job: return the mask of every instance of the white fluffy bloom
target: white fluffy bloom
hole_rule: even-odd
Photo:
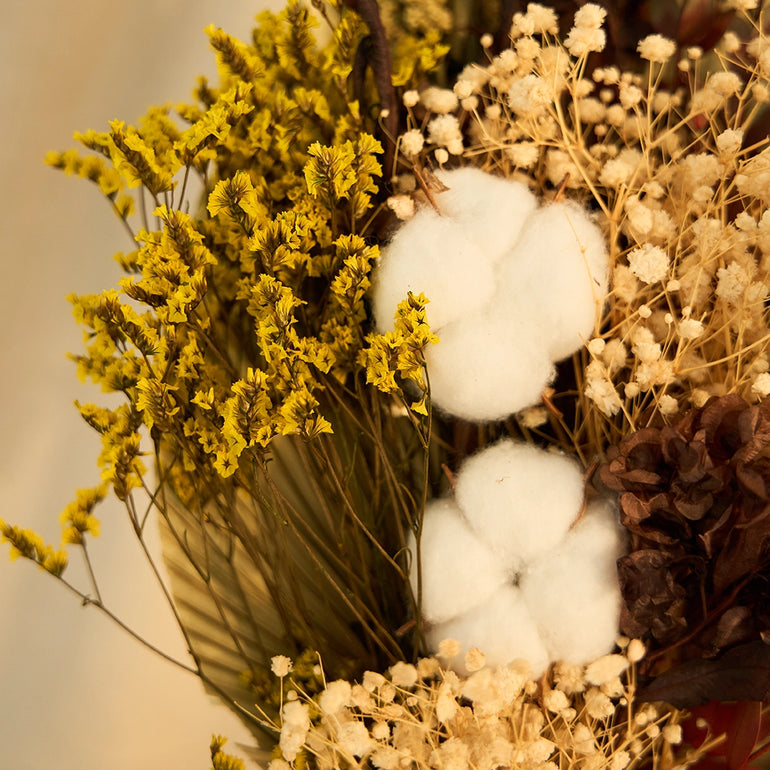
[[[408,90],[404,92],[402,97],[402,101],[405,107],[410,108],[416,106],[420,99],[419,93],[415,90]]]
[[[575,14],[573,27],[564,42],[565,47],[573,56],[578,57],[582,56],[593,51],[600,51],[604,49],[606,38],[605,32],[601,28],[607,13],[605,9],[595,3],[585,3]]]
[[[532,336],[532,325],[525,317],[513,318],[497,313],[480,312],[447,325],[439,330],[440,342],[424,351],[429,374],[433,403],[441,409],[468,420],[481,421],[497,420],[539,402],[544,388],[551,382],[555,374],[553,363],[538,339]]]
[[[743,83],[738,75],[732,72],[719,72],[711,75],[708,80],[708,86],[721,96],[726,98],[739,92],[743,88]]]
[[[459,100],[465,100],[473,95],[473,88],[471,83],[466,80],[458,80],[453,87],[453,92]]]
[[[615,708],[608,696],[603,693],[597,688],[593,687],[588,690],[584,697],[585,707],[589,716],[597,720],[603,720],[613,716]]]
[[[637,50],[642,58],[652,62],[661,63],[665,63],[676,52],[676,43],[670,39],[658,34],[650,34],[638,43]]]
[[[409,688],[415,685],[418,679],[418,673],[416,667],[412,664],[404,662],[396,662],[391,668],[391,678],[394,685],[404,688]]]
[[[529,74],[520,79],[515,80],[509,89],[507,96],[509,106],[515,114],[525,118],[540,115],[551,102],[551,92],[545,80],[536,74]]]
[[[472,528],[480,537],[486,535],[495,557],[505,563],[507,570],[520,571],[522,563],[550,551],[564,538],[576,516],[575,499],[582,499],[583,481],[579,467],[565,455],[544,452],[532,445],[503,441],[467,458],[457,477],[455,495],[457,503]],[[509,501],[518,498],[517,506],[512,506]],[[535,517],[539,522],[537,527],[531,526]],[[552,482],[549,486],[542,483],[546,478]]]
[[[470,95],[470,93],[478,93],[488,81],[490,76],[487,68],[474,64],[467,64],[458,77],[457,83],[467,84],[470,88],[470,92],[465,95]]]
[[[724,168],[716,156],[711,153],[706,152],[694,154],[688,154],[681,162],[678,167],[681,172],[682,180],[686,189],[692,193],[700,187],[705,186],[710,187],[718,182],[723,176]]]
[[[704,326],[702,322],[691,318],[684,318],[679,324],[677,330],[680,337],[685,340],[691,340],[696,339],[704,333]]]
[[[274,675],[282,678],[288,675],[292,669],[292,663],[291,659],[283,655],[276,655],[271,658],[271,669]]]
[[[596,357],[600,356],[606,347],[606,343],[604,339],[600,338],[592,338],[587,344],[587,348],[592,356]]]
[[[532,25],[533,32],[536,34],[542,34],[546,33],[554,35],[558,33],[558,17],[553,9],[537,3],[528,3],[526,16]]]
[[[583,56],[591,52],[604,50],[606,42],[606,36],[604,30],[600,29],[574,27],[569,33],[565,40],[564,44],[567,49],[573,56],[578,57]]]
[[[665,251],[659,247],[647,243],[640,247],[633,250],[628,256],[630,271],[643,282],[649,285],[661,281],[666,277],[670,261]]]
[[[643,92],[638,86],[631,84],[621,84],[619,91],[619,97],[622,107],[626,110],[630,110],[639,105],[643,96]]]
[[[770,375],[767,372],[757,375],[752,384],[752,393],[759,398],[766,398],[770,393]]]
[[[424,137],[422,133],[419,129],[410,129],[403,134],[400,138],[400,149],[403,154],[409,158],[413,158],[419,154],[423,148],[424,144]]]
[[[720,153],[725,155],[732,156],[736,155],[740,151],[743,140],[743,129],[727,129],[719,134],[716,139],[717,147]]]
[[[678,410],[678,403],[676,399],[668,394],[662,394],[658,401],[658,407],[661,414],[666,416],[675,414]]]
[[[607,13],[606,9],[599,5],[594,3],[586,3],[577,10],[574,17],[574,26],[578,28],[592,29],[596,29],[602,26],[606,17]]]
[[[742,43],[739,37],[733,31],[729,31],[724,34],[720,43],[720,47],[725,53],[730,54],[736,53],[742,47]]]
[[[618,394],[608,373],[598,361],[591,361],[586,369],[586,380],[584,392],[587,398],[594,402],[603,414],[607,416],[613,416],[619,411],[622,405]]]
[[[305,742],[310,725],[309,706],[294,699],[284,704],[282,711],[282,723],[279,743],[283,757],[290,762],[294,760]]]
[[[405,221],[411,219],[415,212],[415,206],[414,199],[409,195],[403,195],[390,196],[387,200],[387,205],[394,213],[398,219]]]
[[[352,687],[350,683],[344,680],[338,680],[328,684],[319,699],[319,707],[324,714],[331,715],[335,715],[342,711],[351,703]]]
[[[613,158],[606,162],[599,176],[599,181],[608,188],[617,188],[621,185],[627,183],[635,171],[635,166],[628,163],[625,159]]]
[[[341,724],[337,731],[337,740],[341,748],[351,754],[357,757],[361,757],[368,753],[374,746],[375,742],[371,737],[364,723],[359,721],[351,721]]]
[[[745,268],[736,262],[731,262],[726,268],[720,268],[717,272],[717,276],[718,280],[715,292],[718,297],[729,304],[737,304],[743,296],[751,280],[749,275]]]
[[[521,141],[508,146],[505,151],[507,155],[517,167],[527,169],[533,167],[538,161],[540,154],[540,149],[534,142],[528,141]]]
[[[553,362],[559,361],[581,347],[593,334],[596,322],[601,313],[608,280],[608,257],[603,234],[583,209],[572,203],[552,203],[540,208],[529,216],[514,249],[500,265],[495,300],[501,313],[514,320],[518,319],[531,330],[527,336],[534,337]]]
[[[646,653],[646,649],[643,642],[640,639],[636,638],[635,639],[631,639],[625,651],[626,657],[631,664],[636,663],[643,659]]]
[[[749,197],[756,197],[764,201],[770,200],[770,151],[766,149],[746,161],[742,166],[739,173],[735,177],[735,183],[742,195]]]
[[[423,105],[429,110],[437,114],[445,114],[450,113],[457,109],[458,105],[458,97],[452,90],[436,87],[430,87],[421,92],[421,100]]]
[[[712,113],[721,106],[724,100],[721,95],[707,85],[707,86],[695,92],[692,97],[690,104],[690,110],[691,114],[697,114],[702,113],[707,115]]]
[[[458,118],[454,115],[445,114],[447,115],[439,115],[428,123],[428,140],[433,144],[447,147],[448,150],[454,154],[450,148],[458,142],[462,143],[462,134],[459,125]]]
[[[584,664],[610,651],[615,642],[619,605],[619,591],[613,568],[622,546],[614,505],[607,502],[593,502],[577,526],[571,527],[583,504],[582,473],[572,459],[507,439],[472,456],[458,472],[456,498],[432,501],[426,509],[421,541],[422,561],[423,613],[431,625],[427,640],[435,648],[443,638],[453,637],[466,652],[475,647],[485,652],[487,667],[475,676],[488,676],[491,667],[503,665],[519,657],[529,662],[536,677],[555,659]],[[453,665],[463,671],[464,660],[454,660]],[[416,589],[416,575],[413,571],[411,578]]]
[[[402,226],[384,252],[379,264],[373,289],[373,305],[379,328],[384,331],[393,328],[393,320],[398,305],[411,290],[414,294],[424,293],[431,301],[426,308],[427,319],[433,329],[439,329],[455,317],[476,312],[490,301],[495,291],[495,278],[492,266],[477,242],[469,239],[461,224],[439,215],[429,208],[424,208]]]
[[[377,326],[384,331],[391,329],[396,306],[410,291],[428,296],[427,319],[441,341],[425,350],[433,401],[437,407],[469,420],[498,420],[539,402],[543,389],[553,378],[554,363],[576,351],[592,336],[608,286],[608,254],[602,233],[582,209],[573,204],[557,203],[537,209],[537,201],[526,186],[467,167],[436,174],[448,189],[435,196],[441,217],[427,205],[400,229],[383,252],[373,280],[372,298]]]
[[[629,665],[629,661],[625,656],[617,654],[609,654],[591,662],[587,667],[585,673],[585,678],[588,683],[595,685],[602,685],[614,679],[627,669]]]
[[[606,117],[606,107],[600,100],[593,97],[586,97],[577,100],[576,105],[577,109],[577,113],[582,121],[586,123],[593,124],[600,123]]]
[[[683,737],[681,725],[668,724],[664,726],[661,731],[665,741],[673,745],[677,745],[681,742]]]

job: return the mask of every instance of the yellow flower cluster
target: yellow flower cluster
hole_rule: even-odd
[[[67,565],[67,555],[65,550],[56,550],[51,546],[45,544],[40,536],[31,530],[8,524],[0,518],[0,542],[6,542],[10,544],[10,558],[14,560],[21,557],[28,559],[36,563],[44,570],[55,576],[60,576],[64,571]]]
[[[82,144],[100,155],[95,162],[70,152],[49,157],[50,163],[95,180],[109,197],[126,188],[141,186],[154,201],[153,220],[134,234],[138,249],[117,259],[133,275],[121,280],[121,291],[73,299],[77,319],[86,327],[87,354],[77,357],[80,375],[126,395],[131,406],[121,419],[135,422],[119,441],[134,441],[140,420],[191,471],[209,467],[226,477],[236,472],[243,451],[266,448],[273,436],[298,434],[306,440],[333,429],[321,413],[318,395],[327,373],[340,383],[370,361],[363,354],[364,298],[377,249],[364,240],[379,175],[382,145],[366,132],[357,101],[346,98],[342,78],[350,73],[352,42],[363,30],[349,15],[326,52],[317,49],[310,31],[315,20],[298,3],[291,3],[281,17],[265,15],[251,47],[214,28],[207,29],[224,83],[219,92],[202,83],[196,92],[202,105],[178,108],[189,127],[181,131],[165,109],[152,109],[137,128],[113,121],[109,132],[77,134]],[[206,207],[209,218],[198,219],[182,210],[189,176],[197,173],[206,182],[215,169]],[[125,470],[114,476],[121,499],[132,486],[139,486],[138,447],[122,447]],[[414,361],[422,344],[412,330],[393,368],[422,383]],[[119,442],[114,427],[99,431],[109,439],[101,463],[109,469],[120,465],[106,457]],[[382,359],[366,374],[370,382],[382,377]],[[327,280],[330,292],[317,297],[317,279]]]
[[[438,342],[438,338],[431,333],[425,317],[425,306],[429,300],[422,294],[415,296],[409,291],[408,298],[399,304],[394,321],[394,330],[382,334],[372,333],[367,336],[367,347],[360,352],[360,361],[366,369],[367,382],[373,384],[380,390],[387,393],[401,390],[397,376],[402,380],[412,382],[421,392],[421,398],[410,405],[412,409],[422,415],[428,415],[426,402],[429,392],[423,351],[426,345]]]
[[[322,48],[312,33],[319,21],[303,3],[292,0],[281,14],[262,13],[251,40],[242,43],[214,26],[206,30],[220,70],[218,86],[199,80],[193,104],[153,108],[133,126],[114,120],[106,130],[75,134],[84,150],[48,154],[48,164],[95,183],[122,221],[133,243],[114,256],[126,274],[115,289],[69,298],[84,333],[84,350],[73,357],[80,377],[123,399],[116,407],[76,404],[83,418],[101,436],[101,485],[78,493],[61,515],[64,545],[80,547],[92,587],[86,591],[66,583],[78,596],[106,612],[88,556],[87,536],[100,534],[94,507],[111,491],[125,505],[132,528],[152,564],[143,531],[151,511],[159,514],[173,565],[186,564],[182,588],[198,581],[196,598],[175,604],[169,587],[163,589],[192,651],[198,675],[232,701],[252,702],[277,647],[295,655],[304,648],[321,649],[341,672],[411,653],[412,640],[399,640],[392,630],[403,624],[411,602],[403,544],[420,517],[419,499],[384,491],[397,480],[392,467],[420,451],[426,437],[403,420],[391,419],[409,381],[422,392],[411,421],[422,426],[428,388],[422,365],[422,347],[433,340],[423,314],[424,298],[409,298],[385,356],[378,335],[366,338],[370,327],[365,301],[378,252],[375,237],[385,212],[380,189],[390,136],[381,129],[387,114],[376,62],[363,56],[370,31],[364,18],[340,1],[321,13],[334,32]],[[393,56],[402,86],[412,89],[447,50],[435,32],[414,31],[402,37]],[[68,556],[45,545],[38,534],[0,522],[0,531],[12,550],[61,578]],[[199,606],[206,606],[209,633],[225,635],[215,646],[188,629]],[[211,748],[215,767],[230,767],[219,742]],[[416,489],[426,484],[422,467],[413,463]],[[297,467],[305,471],[308,486],[296,485]],[[229,672],[214,683],[209,670]]]

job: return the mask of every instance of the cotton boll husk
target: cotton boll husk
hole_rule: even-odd
[[[603,234],[583,209],[572,203],[555,203],[542,207],[531,216],[518,243],[499,266],[500,277],[495,301],[507,312],[531,318],[532,334],[540,340],[555,362],[575,352],[591,337],[607,291],[609,269],[608,254]]]
[[[479,246],[467,237],[460,225],[428,208],[423,208],[397,231],[391,242],[384,248],[374,274],[372,292],[373,309],[378,328],[384,331],[393,329],[393,320],[399,303],[407,298],[407,292],[424,293],[430,302],[426,307],[426,317],[434,331],[455,319],[473,313],[487,304],[495,292],[495,278],[491,263]]]
[[[581,664],[589,662],[611,651],[617,635],[621,597],[616,569],[616,561],[623,551],[623,541],[615,505],[607,501],[597,501],[589,505],[584,517],[568,534],[560,546],[529,564],[521,579],[521,590],[552,660]]]
[[[555,373],[546,351],[533,335],[523,319],[515,323],[501,316],[481,313],[453,322],[439,330],[439,343],[428,347],[425,352],[433,405],[451,414],[472,421],[491,421],[503,419],[511,414],[539,402],[543,389],[552,379]]]
[[[574,460],[562,454],[547,451],[531,445],[506,439],[473,455],[466,460],[457,474],[455,490],[456,502],[479,539],[486,543],[503,565],[517,573],[523,563],[552,550],[564,539],[579,514],[584,496],[582,471]]]
[[[450,189],[436,195],[437,204],[443,216],[448,217],[459,224],[470,239],[481,247],[493,262],[497,262],[513,247],[520,236],[523,227],[538,205],[537,200],[525,184],[502,178],[469,166],[456,169],[436,172],[436,177]]]
[[[466,676],[470,673],[465,668],[465,653],[474,646],[484,653],[488,667],[503,666],[519,658],[526,659],[532,667],[534,679],[541,675],[549,663],[548,653],[540,638],[537,628],[518,588],[508,585],[501,588],[484,603],[461,616],[430,628],[425,637],[431,649],[436,649],[440,641],[447,638],[455,639],[460,643],[461,653],[452,660],[452,667],[459,673]]]
[[[450,498],[430,502],[426,507],[422,526],[421,545],[422,598],[421,613],[426,622],[439,623],[461,614],[485,601],[508,581],[508,576],[502,567],[493,557],[487,546],[481,543],[463,518],[460,510]],[[416,543],[412,535],[409,545],[412,555],[410,580],[413,592],[417,596],[417,570]]]

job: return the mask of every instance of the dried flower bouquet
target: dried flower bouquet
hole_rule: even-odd
[[[127,275],[113,291],[71,298],[87,344],[76,358],[79,374],[126,398],[116,409],[78,403],[83,418],[102,435],[102,484],[80,492],[63,514],[65,551],[44,544],[36,533],[0,521],[11,555],[31,559],[91,605],[117,620],[99,593],[86,546],[100,527],[93,508],[110,492],[120,498],[192,656],[180,662],[252,726],[269,767],[492,768],[747,767],[769,748],[770,566],[769,156],[770,48],[758,2],[646,4],[639,40],[594,2],[563,13],[535,3],[494,14],[481,5],[350,0],[263,14],[248,44],[210,27],[221,83],[199,82],[194,105],[152,109],[136,128],[115,120],[108,131],[76,135],[90,153],[51,153],[50,164],[96,183],[128,230],[134,249],[116,256]],[[80,588],[64,572],[73,546],[84,557],[93,585]],[[158,520],[169,582],[145,545],[145,529]],[[210,749],[215,770],[242,766],[215,736]],[[311,31],[321,20],[329,41],[320,47]],[[490,25],[484,35],[463,34],[477,22]]]

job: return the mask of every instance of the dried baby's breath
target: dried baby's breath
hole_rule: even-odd
[[[375,768],[415,767],[424,770],[434,767],[493,767],[515,763],[543,767],[572,766],[578,759],[598,768],[625,768],[633,756],[652,756],[665,749],[671,755],[681,740],[680,714],[675,710],[634,703],[633,664],[627,656],[616,654],[606,656],[584,667],[559,662],[546,676],[540,686],[526,676],[526,666],[517,664],[491,669],[483,665],[483,653],[476,649],[471,656],[478,670],[465,679],[443,668],[437,659],[423,659],[417,667],[399,662],[392,667],[393,683],[371,672],[365,678],[374,695],[366,701],[349,701],[350,687],[336,681],[314,698],[299,691],[299,699],[285,707],[280,728],[283,757],[293,762],[301,754],[319,767],[334,766],[350,757],[367,758]],[[604,691],[585,682],[604,682]],[[640,640],[631,640],[634,648],[641,646]],[[306,740],[300,748],[297,743],[304,734]],[[387,696],[381,693],[387,686],[392,690]],[[407,672],[404,686],[398,684]],[[688,762],[698,756],[690,753]]]

